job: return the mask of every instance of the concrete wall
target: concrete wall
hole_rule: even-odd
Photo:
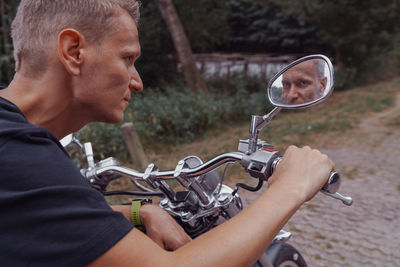
[[[228,77],[236,73],[244,74],[248,76],[262,76],[269,79],[276,73],[289,63],[297,58],[295,55],[285,56],[273,56],[266,54],[222,54],[215,53],[211,54],[195,54],[196,65],[201,71],[202,75],[205,79],[209,79],[213,77]]]

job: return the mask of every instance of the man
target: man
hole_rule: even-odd
[[[151,205],[145,205],[139,212],[146,229],[147,235],[133,227],[128,219],[129,208],[118,206],[111,209],[100,194],[91,188],[73,165],[57,140],[93,121],[120,122],[131,97],[131,92],[141,92],[142,82],[133,64],[140,54],[137,25],[139,14],[137,0],[22,0],[12,27],[17,72],[9,87],[0,91],[0,206],[2,217],[0,224],[0,262],[6,266],[85,266],[189,266],[240,266],[251,265],[262,253],[279,230],[302,203],[312,198],[326,182],[333,165],[326,155],[307,147],[303,148],[290,147],[271,180],[270,189],[244,211],[229,221],[192,241],[187,236],[164,212]]]
[[[326,63],[322,60],[315,59],[303,62],[293,67],[286,71],[283,75],[282,81],[283,91],[283,99],[286,104],[301,104],[305,103],[310,102],[317,99],[322,96],[326,88],[327,82],[327,78],[324,74],[324,68]]]

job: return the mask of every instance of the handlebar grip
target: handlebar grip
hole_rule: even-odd
[[[340,186],[341,182],[341,178],[339,173],[334,171],[332,172],[331,172],[328,180],[326,184],[322,187],[321,191],[324,191],[333,194],[337,192]]]
[[[332,171],[327,182],[321,189],[321,191],[326,192],[333,194],[337,192],[340,186],[341,182],[341,178],[339,173],[334,171]],[[272,173],[274,172],[282,158],[281,156],[280,156],[276,158],[272,164],[271,169],[272,167]]]

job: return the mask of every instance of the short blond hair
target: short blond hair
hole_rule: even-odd
[[[67,28],[73,28],[81,32],[89,42],[96,44],[101,42],[105,36],[109,34],[115,26],[112,19],[121,9],[127,11],[137,24],[140,16],[139,8],[140,4],[140,0],[21,0],[17,12],[16,16],[12,23],[12,35],[14,50],[14,57],[16,64],[16,71],[20,70],[22,60],[30,73],[33,72],[37,75],[46,70],[48,63],[46,48],[53,41],[55,41],[61,31]]]

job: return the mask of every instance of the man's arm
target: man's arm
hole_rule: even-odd
[[[146,235],[162,248],[168,250],[175,250],[187,243],[191,241],[191,239],[185,232],[167,212],[155,205],[148,204],[146,205],[142,205],[140,209],[140,219],[144,226],[146,230]],[[115,206],[111,206],[114,210],[122,213],[127,220],[130,220],[130,206],[124,205],[119,205]]]
[[[199,237],[174,252],[168,252],[162,249],[139,231],[134,229],[130,232],[113,247],[93,262],[90,266],[105,266],[109,265],[126,266],[233,266],[248,266],[254,263],[267,247],[274,237],[287,221],[302,204],[313,197],[326,182],[330,172],[333,168],[333,164],[326,155],[322,155],[319,151],[313,150],[307,147],[301,149],[290,146],[272,178],[271,187],[246,209],[230,220]]]

